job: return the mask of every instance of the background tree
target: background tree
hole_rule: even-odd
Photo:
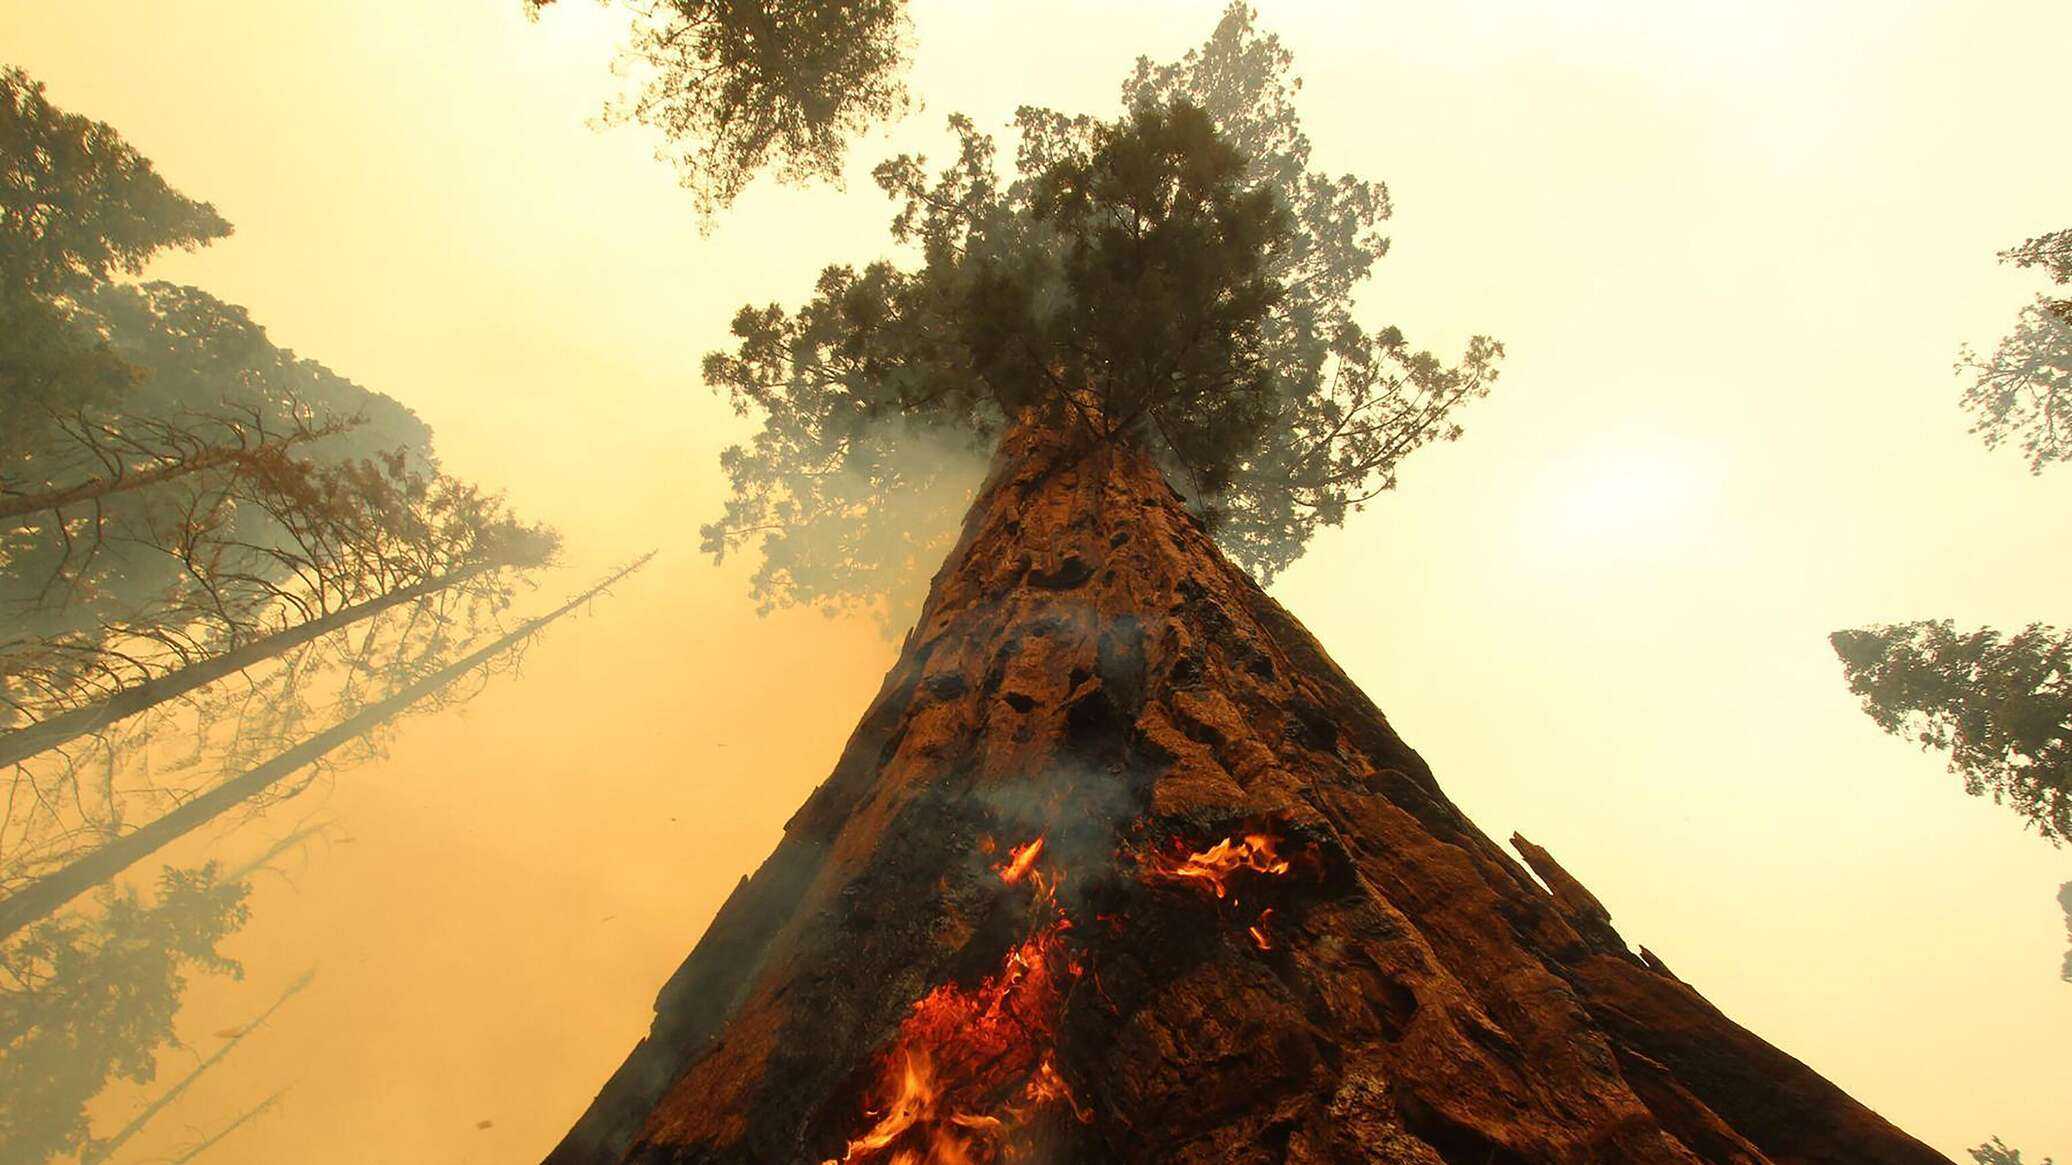
[[[469,674],[522,647],[546,627],[643,566],[654,556],[652,551],[555,608],[526,621],[487,644],[388,695],[242,773],[234,775],[134,829],[107,838],[102,845],[73,854],[60,866],[31,880],[0,899],[0,938],[4,938],[54,913],[81,894],[104,883],[165,846],[251,803],[339,748],[349,746],[426,699],[435,698]]]
[[[706,357],[705,379],[765,425],[752,441],[722,456],[733,493],[722,518],[702,529],[705,548],[719,558],[753,543],[765,558],[754,584],[763,603],[870,601],[934,565],[917,513],[953,513],[971,487],[968,458],[945,461],[941,452],[984,452],[1006,421],[1029,412],[1095,441],[1127,441],[1150,450],[1232,555],[1265,581],[1298,557],[1310,536],[1394,485],[1399,460],[1426,443],[1458,436],[1453,409],[1488,390],[1502,347],[1478,336],[1457,366],[1412,347],[1395,327],[1368,330],[1352,318],[1352,294],[1386,250],[1387,191],[1378,183],[1311,170],[1309,142],[1296,121],[1289,55],[1242,4],[1231,5],[1206,46],[1169,67],[1142,62],[1123,88],[1124,113],[1107,121],[1031,107],[1018,111],[1014,177],[997,173],[997,144],[961,115],[949,119],[959,144],[954,162],[931,176],[925,158],[902,156],[877,167],[876,178],[898,206],[891,229],[918,263],[829,267],[803,307],[744,307],[733,322],[738,348]]]
[[[1989,1141],[1967,1151],[1977,1165],[2024,1165],[2020,1151],[2007,1147],[1997,1135]],[[2053,1165],[2052,1158],[2045,1158],[2039,1165]]]
[[[196,972],[242,977],[240,965],[218,953],[217,946],[246,922],[246,882],[221,878],[213,863],[192,871],[164,870],[155,901],[146,905],[130,887],[107,891],[96,914],[50,919],[31,929],[22,940],[0,950],[0,1117],[0,1140],[6,1165],[26,1165],[85,1148],[88,1142],[87,1104],[113,1078],[145,1082],[154,1078],[156,1050],[174,1040],[173,1021],[189,975]]]
[[[1852,691],[1862,698],[1865,712],[1884,730],[1950,755],[1950,770],[1963,778],[1966,792],[2009,805],[2053,843],[2072,839],[2072,634],[2036,624],[2008,637],[1990,628],[1959,634],[1949,620],[1876,626],[1833,633],[1831,640]]]
[[[229,231],[215,211],[173,192],[112,128],[55,109],[22,73],[0,75],[8,183],[0,232],[0,292],[40,329],[0,333],[0,550],[0,760],[9,784],[0,830],[0,887],[9,888],[121,832],[129,807],[163,812],[163,799],[194,793],[152,779],[151,756],[126,751],[106,735],[117,722],[179,702],[196,739],[223,735],[221,683],[234,677],[272,697],[262,717],[229,717],[233,740],[210,758],[234,771],[302,740],[313,662],[337,663],[343,697],[367,688],[375,625],[366,626],[356,657],[321,641],[368,619],[422,641],[383,648],[389,667],[450,661],[474,634],[491,630],[520,576],[553,556],[553,534],[514,520],[495,496],[439,472],[427,427],[407,409],[273,343],[244,310],[193,288],[165,282],[117,283],[166,246],[195,246]],[[125,725],[121,743],[142,744],[167,721]],[[215,781],[197,747],[191,769],[201,788]],[[383,625],[381,615],[412,606],[412,619]]]
[[[878,122],[898,117],[909,102],[900,78],[908,59],[905,0],[625,0],[634,15],[618,68],[636,79],[630,92],[607,107],[606,121],[647,125],[663,134],[658,157],[671,163],[703,216],[728,206],[751,179],[768,167],[787,182],[840,179],[846,139]],[[555,0],[525,0],[526,12],[535,17]]]
[[[1966,792],[2009,805],[2055,845],[2072,835],[2072,677],[2066,670],[2072,634],[2036,623],[2009,637],[1989,627],[1959,634],[1950,620],[1922,620],[1834,632],[1830,637],[1852,691],[1862,698],[1864,710],[1882,729],[1950,754],[1950,770],[1962,777]],[[1960,402],[1974,420],[1972,429],[1990,449],[2013,440],[2025,452],[2032,474],[2072,454],[2072,431],[2066,428],[2072,395],[2072,299],[2038,296],[1988,359],[1965,347],[1957,369],[1972,374]],[[2060,287],[2072,282],[2072,230],[2042,234],[2000,254],[2001,261],[2041,269]],[[2072,954],[2068,954],[2063,976],[2072,983]]]
[[[1990,448],[2014,440],[2028,458],[2033,473],[2072,454],[2072,377],[2072,298],[2042,295],[2019,313],[2015,329],[1985,358],[1966,348],[1958,367],[1973,376],[1962,403],[1975,419],[1974,429]],[[1999,258],[2020,268],[2041,268],[2059,287],[2072,282],[2072,229],[2042,234],[2002,253]]]

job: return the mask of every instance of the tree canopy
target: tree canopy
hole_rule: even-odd
[[[2072,635],[2035,623],[2010,637],[1990,628],[1960,634],[1949,619],[1877,626],[1833,633],[1831,642],[1841,660],[1850,689],[1863,700],[1863,709],[1882,729],[1950,754],[1950,770],[1963,778],[1966,791],[2009,805],[2055,843],[2072,838],[2072,665]]]
[[[1987,1142],[1967,1150],[1976,1165],[2024,1165],[2021,1152],[2006,1145],[1997,1135]],[[2052,1159],[2046,1158],[2036,1165],[2053,1165]]]
[[[2004,337],[1988,357],[1966,348],[1958,366],[1972,377],[1961,402],[1974,419],[1974,429],[1990,448],[2012,441],[2027,455],[2032,472],[2039,472],[2047,464],[2072,458],[2072,298],[2041,295],[2019,313],[2014,330]],[[2072,282],[2072,229],[2037,236],[2000,254],[2002,261],[2023,268],[2041,268],[2059,287]]]
[[[909,100],[901,79],[908,57],[905,0],[627,0],[634,17],[621,54],[620,69],[637,79],[629,92],[606,108],[606,120],[652,127],[664,136],[658,156],[672,164],[703,215],[723,209],[764,169],[774,169],[781,181],[839,180],[847,138],[904,111]],[[527,12],[535,16],[555,0],[525,0]]]
[[[1242,3],[1231,4],[1207,44],[1169,66],[1142,60],[1123,86],[1123,112],[1106,120],[1026,106],[1016,114],[1014,175],[999,173],[997,143],[963,115],[950,118],[957,154],[937,172],[920,156],[897,156],[874,171],[896,208],[891,231],[910,261],[829,266],[802,307],[744,306],[732,324],[738,347],[706,357],[706,380],[764,428],[722,458],[733,492],[723,518],[703,529],[705,549],[717,556],[757,543],[766,557],[755,585],[765,603],[865,600],[919,561],[909,500],[945,494],[941,449],[981,451],[1006,421],[1030,410],[1097,440],[1131,442],[1152,452],[1235,559],[1266,580],[1297,558],[1310,537],[1394,485],[1400,459],[1425,444],[1459,435],[1453,409],[1488,390],[1502,346],[1477,336],[1456,365],[1413,347],[1395,327],[1368,328],[1354,319],[1353,294],[1387,250],[1388,193],[1381,183],[1315,171],[1297,113],[1290,55]],[[890,564],[857,561],[859,552],[887,545],[907,552]],[[879,537],[873,524],[897,526],[902,536]]]
[[[76,292],[120,274],[138,274],[149,255],[168,247],[194,247],[231,234],[231,228],[210,205],[189,199],[171,188],[147,160],[108,125],[56,109],[45,97],[43,85],[16,68],[0,69],[0,282],[44,294]]]
[[[86,1105],[113,1078],[144,1082],[155,1077],[157,1049],[175,1041],[173,1024],[190,971],[241,977],[240,965],[218,953],[217,946],[247,921],[246,882],[222,879],[214,862],[195,870],[164,869],[156,901],[147,905],[128,886],[104,892],[97,915],[56,918],[34,926],[23,940],[0,951],[0,1139],[8,1162],[39,1162],[89,1145]]]

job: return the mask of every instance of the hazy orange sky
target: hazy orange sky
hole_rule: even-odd
[[[1647,945],[1724,1010],[1949,1155],[1996,1133],[2034,1156],[2072,1156],[2072,988],[2056,978],[2066,934],[2053,895],[2072,861],[1857,712],[1824,637],[1839,626],[1926,616],[1976,623],[2071,622],[2072,470],[2037,478],[1967,434],[1951,367],[1961,342],[1990,345],[2039,286],[1993,253],[2072,219],[2063,81],[2072,5],[2050,2],[1483,0],[1475,5],[1264,3],[1261,19],[1294,50],[1319,163],[1387,180],[1398,210],[1367,313],[1443,350],[1486,330],[1511,352],[1493,396],[1465,414],[1466,438],[1407,462],[1403,488],[1316,545],[1274,590],[1362,683],[1486,832],[1544,843]],[[419,410],[453,471],[508,490],[517,509],[562,527],[571,553],[536,604],[639,549],[662,547],[656,566],[550,636],[465,711],[407,723],[386,760],[341,774],[319,804],[344,837],[256,891],[241,984],[198,979],[179,1029],[199,1052],[312,965],[317,981],[171,1111],[139,1159],[176,1147],[282,1086],[285,1102],[214,1152],[214,1161],[533,1161],[551,1146],[646,1027],[654,992],[829,766],[894,652],[870,624],[798,612],[757,619],[740,569],[699,559],[695,530],[721,502],[716,450],[744,430],[696,373],[740,302],[798,301],[821,265],[882,254],[887,210],[866,171],[893,149],[943,149],[942,116],[959,109],[997,127],[1023,102],[1106,114],[1135,55],[1172,58],[1208,35],[1217,3],[914,3],[916,115],[856,146],[848,191],[754,186],[708,236],[639,131],[592,131],[623,17],[569,0],[530,26],[513,0],[280,3],[275,0],[0,0],[0,54],[45,82],[58,105],[111,122],[188,194],[215,202],[238,234],[152,270],[247,306],[277,340]],[[104,1126],[128,1117],[134,1092],[99,1106]]]

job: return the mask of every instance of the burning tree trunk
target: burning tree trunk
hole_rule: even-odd
[[[938,1163],[1027,1161],[1545,1163],[1929,1163],[1943,1160],[1798,1062],[1728,1020],[1650,954],[1629,952],[1602,905],[1537,846],[1518,844],[1551,893],[1469,822],[1440,791],[1425,764],[1294,620],[1222,556],[1147,458],[1121,446],[1087,450],[1028,424],[1012,431],[905,648],[830,778],[794,817],[774,855],[739,887],[658,999],[655,1024],[549,1161]]]

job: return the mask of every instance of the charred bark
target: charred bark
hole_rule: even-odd
[[[549,1162],[1398,1162],[1426,1164],[1928,1165],[1944,1161],[1789,1056],[1732,1023],[1658,963],[1629,952],[1603,906],[1541,849],[1518,840],[1551,893],[1448,801],[1425,764],[1295,620],[1222,555],[1146,457],[1027,424],[1012,430],[900,657],[830,777],[794,816],[773,856],[732,897],[658,998],[655,1024]],[[1018,1047],[986,1044],[1005,1021]]]

